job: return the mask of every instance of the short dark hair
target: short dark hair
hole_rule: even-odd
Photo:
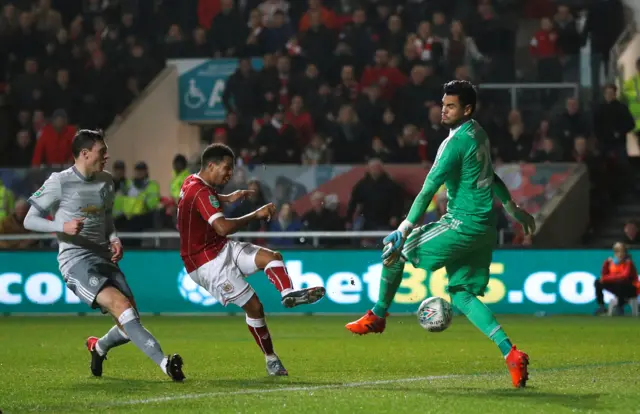
[[[608,83],[604,85],[604,90],[611,89],[616,93],[617,93],[618,89],[616,84],[612,83]]]
[[[454,80],[444,84],[443,88],[444,94],[449,95],[458,96],[460,103],[463,108],[467,106],[467,105],[471,106],[471,115],[475,111],[477,102],[477,92],[475,86],[471,82],[464,80]]]
[[[232,149],[228,146],[224,144],[219,143],[215,143],[210,145],[206,147],[202,154],[201,159],[201,168],[205,168],[210,163],[218,164],[223,161],[225,157],[231,157],[235,164],[235,155]]]
[[[72,156],[77,159],[83,149],[91,150],[96,142],[104,142],[105,138],[102,130],[98,130],[80,129],[75,135],[72,142]]]
[[[186,168],[188,163],[186,158],[185,156],[181,154],[177,154],[174,158],[173,160],[173,164],[174,168],[184,169]]]

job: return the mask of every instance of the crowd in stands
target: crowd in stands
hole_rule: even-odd
[[[592,181],[595,218],[622,190],[611,187],[608,177],[626,168],[625,134],[640,127],[640,110],[632,114],[617,97],[634,91],[617,91],[613,85],[600,89],[600,68],[621,28],[622,9],[618,0],[583,8],[580,1],[571,2],[571,6],[544,1],[457,0],[199,0],[176,1],[88,0],[75,2],[48,0],[4,0],[0,28],[0,80],[7,98],[10,127],[0,139],[0,168],[66,164],[71,161],[70,140],[78,127],[105,128],[119,118],[170,58],[240,58],[237,70],[228,81],[222,98],[227,112],[225,125],[202,129],[204,141],[226,143],[236,150],[241,165],[283,164],[370,163],[370,170],[354,189],[344,218],[338,215],[334,199],[319,193],[313,197],[314,209],[304,217],[297,218],[288,204],[283,202],[276,222],[257,224],[253,230],[343,229],[387,229],[395,226],[414,194],[403,194],[399,185],[384,171],[383,164],[419,164],[428,170],[448,132],[440,124],[441,84],[448,79],[467,79],[479,84],[516,81],[577,82],[580,49],[589,38],[593,53],[594,101],[589,112],[573,94],[541,90],[534,95],[535,110],[513,108],[503,94],[481,89],[476,117],[490,135],[495,164],[533,162],[579,162],[587,165]],[[129,180],[122,164],[113,167],[123,199],[120,226],[133,231],[160,226],[172,226],[170,218],[175,211],[175,185],[167,198],[168,189],[158,189],[142,160]],[[540,19],[540,29],[533,34],[529,49],[533,70],[516,66],[516,23],[523,14]],[[228,213],[236,215],[265,200],[259,190],[254,198]],[[184,156],[173,163],[177,184],[188,170]],[[387,191],[398,192],[401,203],[392,205],[384,198]],[[437,213],[446,200],[443,196],[433,201]],[[252,67],[252,57],[261,57],[261,67]],[[260,190],[260,181],[249,181],[248,185]]]

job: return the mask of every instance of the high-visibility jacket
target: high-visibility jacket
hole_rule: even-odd
[[[128,218],[145,214],[154,211],[160,207],[160,186],[155,180],[148,180],[144,188],[140,189],[133,185],[129,186],[126,193],[122,199],[122,210],[125,216]]]
[[[15,205],[15,197],[13,192],[3,184],[0,179],[0,220],[8,216],[13,212]]]
[[[114,203],[112,211],[114,217],[119,217],[124,215],[124,206],[127,195],[132,185],[131,179],[124,179],[124,181],[121,185],[114,197]]]
[[[640,132],[640,72],[632,78],[628,80],[624,83],[623,92],[624,98],[628,105],[630,113],[631,113],[635,120],[635,130]]]
[[[174,201],[177,201],[179,197],[181,188],[185,180],[190,174],[188,169],[186,169],[177,173],[174,170],[172,180],[170,186],[170,194]]]

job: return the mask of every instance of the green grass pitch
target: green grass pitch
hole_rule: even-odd
[[[5,414],[29,412],[84,413],[88,412],[131,413],[395,413],[532,413],[593,412],[640,413],[640,319],[620,318],[503,316],[498,318],[516,344],[530,354],[530,380],[527,389],[513,389],[504,363],[496,347],[462,317],[456,317],[451,327],[443,333],[431,334],[423,331],[412,316],[391,317],[385,334],[354,337],[343,328],[344,324],[354,318],[347,316],[273,316],[268,319],[276,350],[290,373],[289,378],[270,378],[266,376],[264,359],[249,333],[242,317],[143,317],[144,324],[158,338],[166,353],[179,352],[184,357],[187,380],[181,384],[172,382],[149,360],[131,344],[112,350],[105,364],[104,378],[92,378],[89,371],[89,355],[83,344],[88,335],[101,336],[111,325],[109,317],[0,318],[0,409]]]

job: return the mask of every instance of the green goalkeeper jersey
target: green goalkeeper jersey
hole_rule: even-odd
[[[485,232],[488,227],[495,227],[496,217],[493,208],[493,192],[494,174],[491,157],[491,148],[487,134],[475,120],[471,119],[451,131],[448,137],[439,147],[435,161],[426,179],[422,190],[414,202],[407,220],[417,225],[425,210],[424,201],[430,200],[442,184],[446,185],[448,198],[447,213],[443,219],[451,224],[452,229],[465,233]]]

